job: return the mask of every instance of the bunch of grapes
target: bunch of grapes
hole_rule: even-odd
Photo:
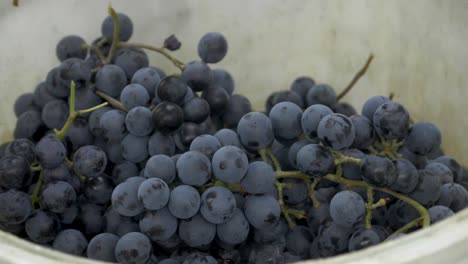
[[[228,71],[210,68],[226,56],[229,44],[221,33],[206,33],[198,43],[199,60],[183,63],[170,54],[182,46],[173,34],[159,47],[129,42],[133,32],[132,20],[124,14],[115,12],[111,7],[101,27],[102,35],[89,45],[79,36],[65,36],[57,45],[56,54],[60,62],[33,91],[19,96],[14,107],[17,120],[13,141],[4,143],[0,149],[0,228],[32,242],[70,254],[111,262],[128,263],[288,263],[306,259],[331,257],[391,240],[449,217],[468,205],[467,172],[454,158],[444,155],[441,149],[441,133],[433,123],[413,121],[403,105],[385,96],[373,96],[366,101],[360,114],[349,104],[339,101],[366,71],[373,56],[339,96],[330,85],[315,82],[311,77],[298,77],[289,89],[272,93],[267,99],[264,112],[254,112],[248,97],[234,93],[235,83]],[[181,72],[169,75],[150,65],[145,50],[157,52],[171,61]]]

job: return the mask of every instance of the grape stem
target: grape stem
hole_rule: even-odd
[[[370,54],[365,64],[355,75],[351,81],[348,85],[337,97],[337,101],[338,101],[344,97],[352,88],[357,82],[366,72],[368,68],[374,57],[374,55],[372,54]]]
[[[84,44],[80,47],[83,49],[89,49],[95,52],[99,59],[102,65],[105,65],[107,61],[101,50],[96,46],[94,45],[90,45]]]
[[[321,178],[314,178],[314,179],[311,184],[309,181],[306,181],[307,186],[308,184],[309,196],[313,204],[313,207],[316,208],[320,207],[320,202],[317,198],[315,194],[315,189],[321,180]]]
[[[281,166],[278,160],[273,154],[270,149],[266,149],[266,154],[272,163],[276,171],[282,171]]]
[[[140,48],[150,50],[158,53],[162,55],[172,62],[174,66],[178,68],[182,71],[184,70],[185,66],[185,64],[168,53],[165,48],[160,48],[153,46],[145,44],[137,43],[126,43],[120,42],[118,45],[119,48],[126,48],[124,47],[131,48]]]
[[[63,127],[60,130],[54,129],[54,131],[56,135],[58,140],[63,140],[68,130],[71,126],[75,119],[80,115],[82,115],[93,111],[108,105],[108,103],[106,102],[96,106],[83,110],[75,111],[75,85],[74,81],[71,81],[70,86],[69,108],[69,115],[67,120]]]
[[[115,108],[119,109],[123,111],[128,112],[128,110],[124,107],[122,103],[114,98],[103,92],[98,90],[95,91],[96,95],[97,95],[108,102],[111,105]]]
[[[113,57],[118,46],[120,42],[119,36],[120,34],[120,22],[117,14],[113,7],[112,7],[110,3],[108,7],[108,12],[111,17],[112,18],[114,27],[113,28],[113,38],[112,42],[106,61],[107,63],[111,63]]]
[[[43,168],[39,165],[35,165],[37,166],[32,166],[30,167],[31,171],[35,172],[43,170],[41,169]]]
[[[370,229],[371,227],[372,216],[373,204],[373,190],[371,187],[367,187],[367,197],[366,212],[365,223],[365,227],[366,229]]]
[[[65,160],[66,164],[71,168],[76,176],[78,176],[81,182],[85,182],[86,178],[86,177],[80,174],[75,170],[74,165],[72,161],[66,157]]]
[[[294,221],[292,221],[291,216],[290,218],[289,212],[286,207],[283,200],[283,188],[282,184],[278,181],[277,182],[276,180],[275,185],[278,191],[278,201],[280,206],[281,212],[286,220],[290,229],[293,229],[296,225]]]
[[[41,189],[43,181],[43,172],[41,171],[37,182],[32,195],[31,197],[31,201],[34,209],[40,208],[40,204],[39,193]]]
[[[424,221],[423,217],[418,217],[405,225],[399,229],[394,232],[393,234],[399,234],[407,232],[409,230],[414,227],[417,227],[423,223]]]

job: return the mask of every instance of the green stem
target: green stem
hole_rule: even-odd
[[[282,213],[287,222],[290,229],[292,229],[296,226],[295,222],[293,222],[286,207],[284,203],[283,196],[283,187],[280,182],[277,181],[276,180],[275,185],[278,191],[278,200],[280,207]]]
[[[32,166],[30,167],[31,171],[35,172],[43,170],[41,169],[43,168],[39,165],[35,165],[37,166]]]
[[[307,180],[306,183],[308,184],[309,196],[313,204],[314,208],[316,208],[320,207],[320,202],[317,198],[315,194],[315,189],[321,180],[321,178],[314,178],[314,179],[311,184]]]
[[[281,169],[281,166],[278,160],[273,154],[270,149],[266,149],[266,154],[269,158],[273,164],[274,167],[277,172],[283,171]]]
[[[418,227],[424,221],[423,217],[418,217],[405,225],[399,229],[394,232],[393,234],[399,234],[407,232],[409,230],[414,227]],[[424,228],[424,223],[423,226]]]
[[[382,206],[385,206],[387,203],[387,199],[385,198],[381,198],[378,202],[373,204],[372,207],[372,209],[374,209],[378,208]]]
[[[40,204],[39,193],[41,189],[43,180],[43,175],[42,170],[39,176],[38,180],[34,189],[31,199],[33,207],[34,208],[36,209],[40,207]],[[36,206],[39,205],[39,207]]]
[[[105,103],[102,103],[98,105],[87,109],[81,110],[80,109],[77,113],[78,115],[82,115],[88,113],[89,113],[98,109],[106,106],[110,104],[107,102],[103,102]]]
[[[105,100],[111,105],[115,108],[119,109],[123,111],[128,112],[128,111],[122,104],[122,103],[112,97],[101,91],[97,90],[94,92],[99,96]]]
[[[88,49],[95,52],[99,59],[102,65],[108,64],[107,63],[106,59],[102,52],[97,46],[93,45],[90,45],[84,44],[80,47],[83,49]]]
[[[264,162],[268,162],[267,154],[266,153],[266,149],[261,149],[259,150],[258,151],[258,152],[261,158]]]
[[[370,229],[371,227],[372,214],[373,204],[373,190],[371,187],[367,187],[367,201],[366,210],[365,227],[366,229]]]
[[[370,54],[365,64],[355,75],[351,81],[348,85],[337,97],[337,101],[338,101],[346,95],[352,88],[357,82],[366,72],[370,64],[373,59],[373,54]]]
[[[118,47],[124,48],[122,47],[135,48],[140,48],[150,50],[159,53],[165,57],[173,63],[173,65],[183,71],[185,67],[185,64],[179,60],[170,55],[164,48],[160,48],[144,44],[138,43],[125,43],[119,42]]]
[[[109,3],[108,12],[111,17],[112,18],[114,27],[113,28],[113,38],[106,62],[109,63],[111,62],[115,52],[120,42],[119,36],[120,34],[120,22],[118,16],[116,12],[110,4]]]

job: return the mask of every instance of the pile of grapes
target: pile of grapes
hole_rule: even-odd
[[[129,263],[288,263],[306,259],[325,258],[375,245],[404,235],[453,215],[468,205],[468,193],[464,186],[467,173],[458,162],[440,151],[441,133],[433,123],[412,120],[404,106],[384,96],[373,96],[366,101],[359,116],[350,104],[338,102],[366,70],[372,59],[372,55],[344,92],[338,95],[328,84],[317,84],[310,77],[298,77],[288,90],[275,92],[267,99],[265,112],[253,112],[248,97],[234,93],[234,80],[227,71],[207,66],[223,60],[228,50],[227,41],[221,33],[206,33],[197,44],[200,60],[184,63],[170,55],[182,45],[173,34],[159,47],[128,42],[133,32],[132,20],[127,16],[110,8],[108,17],[102,22],[102,36],[89,45],[79,36],[66,36],[57,44],[56,51],[60,64],[48,73],[45,81],[38,84],[34,92],[21,95],[13,107],[18,118],[13,140],[0,147],[0,229],[38,244],[67,253],[110,262]],[[171,61],[181,73],[170,75],[151,65],[144,50],[156,51]]]

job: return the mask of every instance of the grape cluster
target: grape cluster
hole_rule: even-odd
[[[129,17],[111,8],[101,27],[102,35],[89,45],[79,36],[65,36],[57,45],[56,54],[60,64],[48,73],[45,81],[38,84],[34,92],[21,95],[14,104],[17,121],[13,140],[0,146],[0,229],[28,240],[66,253],[110,262],[129,263],[288,263],[306,259],[329,257],[378,244],[442,220],[468,206],[467,172],[454,158],[444,155],[441,149],[441,133],[433,123],[413,121],[403,105],[384,96],[371,97],[365,103],[360,114],[349,104],[339,101],[345,93],[337,94],[330,85],[316,82],[310,77],[297,77],[289,89],[272,93],[267,99],[264,112],[254,112],[248,97],[234,93],[236,84],[227,70],[210,68],[226,56],[228,49],[227,39],[217,31],[205,34],[198,43],[198,60],[184,64],[169,53],[182,47],[180,42],[173,34],[167,38],[161,48],[129,42],[133,33],[133,23]],[[170,75],[151,65],[145,50],[156,51],[168,59],[182,72]]]

